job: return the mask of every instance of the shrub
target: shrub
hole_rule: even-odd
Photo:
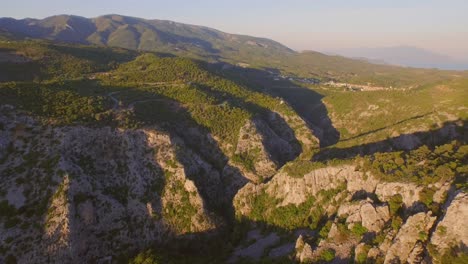
[[[403,221],[401,217],[397,216],[395,216],[392,220],[391,225],[393,229],[393,230],[398,231],[402,225],[403,223]]]
[[[329,233],[333,222],[330,220],[328,221],[327,221],[325,225],[320,229],[319,234],[320,238],[323,239],[327,238],[327,237]]]
[[[9,204],[7,200],[4,200],[0,202],[0,217],[8,217],[6,218],[12,217],[16,215],[16,208],[12,205]]]
[[[363,225],[362,227],[362,223],[359,222],[354,224],[351,231],[352,231],[352,233],[359,237],[360,237],[366,233],[368,232],[367,227],[366,229]]]
[[[235,163],[242,165],[247,170],[255,173],[255,163],[254,158],[253,156],[246,152],[241,152],[243,153],[237,153],[232,156],[232,161]]]
[[[390,213],[393,215],[395,215],[401,207],[403,203],[402,197],[401,194],[397,194],[393,196],[392,196],[389,201],[388,203],[389,205]]]
[[[428,234],[424,231],[420,231],[418,235],[420,240],[424,242],[425,240],[426,242],[428,238]]]
[[[433,203],[433,198],[435,191],[426,187],[419,193],[419,198],[421,202],[425,204],[428,208],[431,208],[431,204]]]
[[[327,250],[323,250],[320,254],[320,260],[322,260],[328,262],[332,261],[335,257],[335,251],[332,249],[325,249]]]
[[[356,263],[362,264],[360,263],[366,263],[367,257],[367,253],[362,252],[358,254],[356,258]]]

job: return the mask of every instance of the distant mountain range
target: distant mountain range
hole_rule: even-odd
[[[369,53],[351,51],[340,53],[349,57],[359,57],[359,59],[353,59],[340,56],[330,56],[315,51],[297,52],[273,40],[249,36],[225,33],[218,30],[202,26],[190,25],[166,20],[146,19],[111,14],[92,18],[69,15],[59,15],[41,19],[24,19],[0,18],[0,39],[15,40],[41,39],[55,42],[125,48],[131,50],[155,52],[198,59],[209,62],[220,62],[250,68],[264,69],[274,74],[292,77],[310,78],[326,81],[332,80],[342,82],[361,84],[371,83],[378,86],[406,87],[429,82],[442,78],[452,78],[453,72],[424,69],[404,68],[387,64],[393,64],[417,67],[462,68],[463,67],[440,67],[442,61],[448,61],[446,57],[433,55],[409,48],[375,52],[376,57]],[[379,54],[389,55],[381,58]],[[420,58],[415,60],[409,58]]]
[[[0,18],[0,34],[12,34],[18,37],[27,38],[36,38],[75,43],[105,45],[140,50],[168,52],[184,52],[193,53],[216,57],[230,57],[236,54],[247,56],[251,53],[258,53],[267,55],[276,53],[285,54],[294,53],[291,49],[277,42],[267,39],[226,33],[206,27],[185,24],[163,20],[153,20],[117,15],[107,15],[94,18],[87,18],[69,15],[58,15],[39,20],[27,18],[18,20],[11,18]]]
[[[451,70],[468,70],[468,61],[460,61],[445,55],[440,54],[421,48],[409,46],[396,46],[394,47],[364,48],[356,48],[335,50],[329,53],[337,54],[348,57],[362,59],[364,58],[373,63],[388,64],[403,66],[422,68],[435,68]]]

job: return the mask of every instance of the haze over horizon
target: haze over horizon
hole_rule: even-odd
[[[162,1],[136,0],[129,6],[127,1],[120,0],[114,1],[45,1],[20,0],[4,3],[0,12],[0,17],[27,18],[41,18],[61,14],[70,14],[88,17],[95,17],[107,14],[118,14],[153,19],[161,19],[206,26],[228,32],[269,38],[280,42],[296,50],[312,50],[327,52],[368,47],[373,48],[404,46],[412,46],[450,57],[459,62],[468,64],[468,17],[464,14],[468,7],[468,2],[460,0],[438,1],[434,0],[426,1],[419,0],[409,1],[398,0],[387,3],[368,0],[348,1],[335,0],[324,2],[318,1],[293,0],[286,2],[274,2],[262,0],[252,1],[241,0],[237,2],[204,0],[195,2],[178,0],[169,2]]]

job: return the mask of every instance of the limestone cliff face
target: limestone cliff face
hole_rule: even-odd
[[[324,255],[337,263],[345,263],[354,254],[355,260],[366,258],[374,261],[419,263],[427,259],[439,260],[433,251],[446,252],[454,247],[466,245],[468,240],[464,219],[468,216],[468,199],[466,193],[455,188],[452,182],[444,180],[425,186],[407,182],[386,182],[358,169],[353,164],[327,167],[312,170],[298,177],[292,177],[283,165],[316,144],[313,137],[301,130],[306,125],[302,120],[274,113],[266,117],[255,117],[243,126],[233,153],[223,153],[218,142],[200,128],[178,125],[171,130],[152,127],[141,129],[121,129],[104,126],[69,126],[61,127],[45,126],[38,121],[9,107],[0,110],[0,210],[0,240],[4,244],[1,248],[5,254],[15,256],[19,263],[73,263],[114,261],[117,252],[141,251],[154,244],[164,246],[179,238],[191,242],[199,235],[216,237],[230,224],[232,210],[241,220],[287,208],[275,217],[305,215],[304,230],[290,230],[287,239],[274,232],[263,234],[258,230],[251,230],[252,240],[234,249],[233,261],[245,256],[259,259],[263,256],[279,257],[289,255],[302,262],[323,260]],[[440,212],[420,202],[426,188],[433,190],[432,201],[442,205]],[[401,204],[396,213],[392,198],[401,196]],[[287,221],[277,221],[287,228]],[[260,202],[265,208],[257,208]]]
[[[339,208],[337,212],[337,216],[346,216],[346,223],[351,225],[354,223],[362,223],[362,226],[366,228],[368,231],[377,233],[382,230],[386,222],[390,220],[390,213],[387,205],[374,205],[373,201],[369,199],[370,200],[361,201],[357,203],[345,203],[341,206]]]
[[[16,257],[20,263],[38,263],[46,261],[75,263],[92,260],[104,261],[111,258],[119,251],[141,250],[153,243],[164,244],[173,238],[190,237],[194,234],[214,234],[225,226],[223,213],[228,212],[234,196],[248,182],[261,182],[273,176],[284,163],[293,159],[301,153],[303,147],[317,143],[303,120],[298,117],[272,112],[265,116],[259,116],[247,122],[241,129],[234,155],[241,158],[240,162],[233,162],[232,153],[222,153],[227,149],[208,133],[197,127],[182,123],[165,130],[156,127],[132,130],[98,126],[91,127],[79,126],[54,127],[45,125],[9,106],[2,106],[0,114],[0,172],[2,176],[1,190],[5,191],[4,204],[11,214],[0,219],[4,223],[13,222],[1,228],[0,241],[8,240],[10,244],[6,253]],[[27,253],[18,251],[20,246],[27,249]]]
[[[337,167],[330,167],[314,170],[299,178],[292,177],[282,170],[272,178],[268,183],[256,185],[252,183],[247,184],[236,196],[236,200],[246,200],[256,190],[263,190],[273,197],[282,201],[280,205],[283,206],[290,204],[298,205],[306,201],[308,197],[317,195],[320,191],[327,190],[336,189],[340,187],[344,184],[350,192],[356,192],[361,190],[373,192],[377,184],[376,180],[361,173],[355,170],[354,166],[341,166]],[[237,208],[242,211],[249,211],[249,208]]]
[[[431,244],[435,246],[436,251],[442,255],[448,250],[453,247],[462,247],[468,245],[468,227],[466,224],[466,219],[468,219],[468,194],[461,192],[455,194],[451,201],[449,200],[445,213],[440,222],[437,223],[437,226],[431,238]],[[437,258],[435,262],[439,262],[443,259]]]
[[[431,213],[419,213],[409,217],[405,223],[398,232],[386,254],[385,263],[405,262],[410,263],[420,263],[422,259],[422,255],[424,248],[422,247],[422,243],[426,243],[428,238],[429,232],[437,218],[431,215]]]
[[[270,143],[275,139],[271,138],[276,136],[276,141],[278,138],[274,133],[264,122],[259,119],[248,122],[241,129],[239,135],[238,143],[236,148],[234,161],[242,168],[244,173],[249,180],[256,182],[260,182],[270,177],[275,173],[279,166],[278,162],[274,158],[263,143]],[[286,142],[279,140],[280,144],[285,145]]]
[[[4,128],[1,133],[3,158],[0,167],[2,177],[1,190],[7,190],[5,198],[7,206],[16,216],[4,216],[0,221],[13,223],[0,226],[0,240],[10,240],[7,254],[16,256],[19,263],[79,263],[102,260],[118,251],[142,250],[152,243],[164,243],[175,237],[189,233],[209,233],[223,225],[223,220],[211,210],[222,197],[222,184],[219,172],[201,157],[186,147],[183,140],[156,129],[134,130],[122,130],[109,128],[67,127],[45,127],[28,117],[14,113],[0,116]],[[207,201],[214,201],[211,205]]]
[[[387,263],[419,263],[428,257],[427,249],[430,241],[439,250],[451,248],[455,245],[466,245],[465,231],[462,226],[468,204],[465,193],[461,192],[448,204],[444,216],[436,216],[430,209],[423,206],[419,198],[424,187],[413,183],[401,182],[384,182],[367,173],[357,171],[353,165],[342,165],[344,166],[328,167],[314,170],[301,177],[290,177],[286,171],[280,171],[267,183],[260,184],[248,183],[237,194],[234,200],[235,209],[238,216],[248,217],[254,211],[259,214],[258,204],[254,202],[256,197],[269,197],[264,199],[275,201],[273,208],[261,208],[267,214],[276,208],[293,205],[302,206],[312,197],[315,201],[310,209],[301,207],[301,210],[323,212],[331,220],[327,232],[319,235],[325,237],[317,243],[317,235],[300,236],[296,242],[295,256],[299,262],[318,261],[325,255],[332,253],[337,264],[354,254],[356,259],[370,259]],[[428,186],[437,189],[433,196],[434,202],[443,203],[451,194],[450,183],[443,180]],[[400,194],[402,198],[401,211],[402,219],[390,211],[391,198]],[[378,236],[380,240],[373,245],[365,244]],[[437,227],[434,232],[437,220]]]
[[[234,164],[240,167],[247,178],[252,181],[258,183],[270,178],[276,173],[278,169],[288,161],[292,160],[299,155],[301,151],[301,147],[295,136],[293,131],[278,114],[273,113],[268,116],[266,121],[260,118],[255,118],[249,121],[241,128],[235,153]]]

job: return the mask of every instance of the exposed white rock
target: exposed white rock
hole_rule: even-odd
[[[438,203],[440,204],[444,203],[444,202],[451,187],[452,182],[448,181],[443,183],[438,183],[434,184],[433,188],[437,189],[436,190],[433,196],[433,201]]]
[[[442,219],[438,224],[431,238],[431,242],[437,249],[441,253],[454,246],[464,245],[468,245],[468,227],[467,223],[468,215],[468,194],[460,191],[451,202],[446,210],[446,212]]]
[[[418,241],[410,253],[406,262],[410,264],[418,264],[422,262],[423,258],[424,248],[423,244],[419,241]]]
[[[432,227],[437,217],[432,217],[430,212],[428,213],[420,213],[410,216],[401,228],[398,233],[388,251],[387,251],[384,263],[394,263],[394,261],[407,262],[411,255],[412,259],[416,259],[419,250],[415,248],[419,242],[426,242],[428,238],[430,228]],[[413,250],[416,252],[412,254]]]
[[[270,181],[266,187],[267,193],[283,201],[281,205],[294,204],[299,204],[305,202],[310,195],[315,196],[319,191],[324,190],[336,189],[347,183],[352,183],[352,190],[367,188],[374,189],[372,187],[374,180],[368,177],[369,185],[366,184],[367,182],[361,172],[355,170],[354,166],[340,166],[336,167],[330,167],[314,170],[299,178],[295,178],[290,176],[284,172],[279,173]],[[356,185],[361,185],[363,188],[357,188]],[[358,184],[354,182],[360,182]]]
[[[276,114],[273,113],[268,120],[274,125],[271,128],[268,123],[259,118],[255,118],[249,121],[241,128],[236,149],[235,154],[251,161],[253,166],[253,172],[250,168],[246,168],[241,164],[236,164],[242,167],[245,176],[254,182],[261,182],[273,176],[279,167],[287,161],[294,159],[300,153],[300,146],[295,140],[293,132],[284,122],[280,122],[281,118]]]
[[[299,256],[298,258],[301,263],[307,262],[313,259],[314,255],[314,253],[311,246],[307,243],[305,243],[303,247],[298,256]]]
[[[383,254],[381,250],[378,248],[374,247],[370,249],[369,250],[367,254],[367,259],[371,260],[375,260],[376,259]]]
[[[407,208],[412,206],[414,204],[419,201],[419,193],[422,191],[423,187],[416,185],[412,183],[386,182],[383,183],[379,183],[376,188],[375,193],[381,201],[389,201],[394,195],[401,194],[402,198],[404,204]]]
[[[74,126],[70,127],[43,127],[26,118],[13,118],[0,114],[0,119],[6,131],[14,131],[16,124],[12,121],[22,122],[18,132],[22,139],[15,141],[15,150],[0,166],[0,174],[9,168],[19,166],[33,166],[2,181],[2,187],[10,191],[4,195],[10,205],[22,207],[33,212],[30,218],[21,217],[18,225],[5,229],[1,223],[0,241],[13,236],[8,254],[15,255],[19,263],[80,263],[94,261],[97,255],[104,258],[115,255],[115,250],[125,246],[130,250],[142,250],[152,243],[167,241],[179,233],[209,232],[217,227],[221,220],[205,204],[201,192],[211,190],[216,183],[221,190],[212,193],[215,201],[219,200],[223,186],[219,174],[202,159],[185,146],[183,140],[156,129],[134,130]],[[22,153],[30,153],[34,164],[23,164]],[[29,248],[20,252],[15,251],[20,245]],[[40,238],[40,242],[29,238],[31,237]],[[185,215],[181,214],[180,210],[185,210]]]
[[[362,201],[358,203],[344,204],[339,208],[337,214],[339,215],[337,216],[348,215],[346,222],[349,223],[354,223],[361,222],[366,229],[371,232],[378,232],[382,229],[384,225],[390,218],[390,214],[387,205],[375,206],[373,205],[372,201],[366,200],[368,201]]]
[[[357,245],[354,252],[355,260],[356,262],[358,259],[358,257],[362,256],[360,255],[365,255],[367,256],[366,245],[365,243],[361,243]]]

